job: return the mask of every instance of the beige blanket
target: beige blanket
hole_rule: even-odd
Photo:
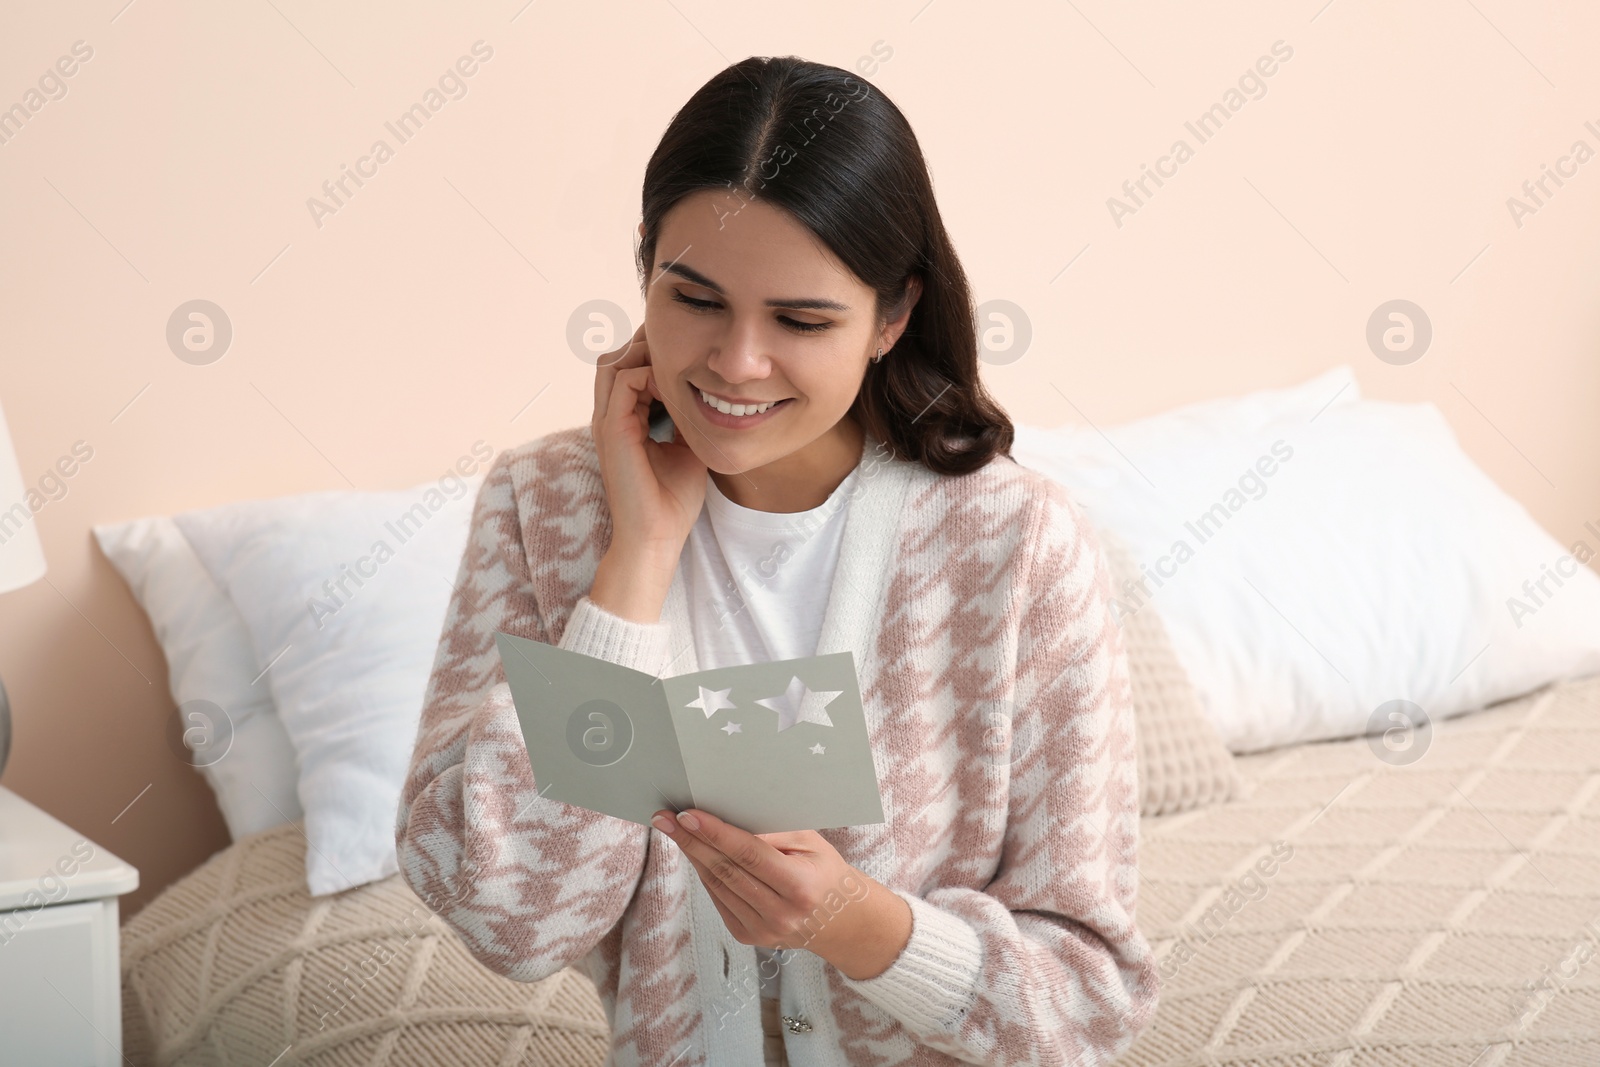
[[[1407,766],[1379,759],[1366,739],[1303,746],[1239,758],[1245,793],[1225,805],[1142,820],[1140,923],[1163,958],[1164,986],[1158,1017],[1121,1062],[1129,1066],[1267,1064],[1283,1067],[1488,1067],[1600,1065],[1600,676],[1553,688],[1437,725],[1427,754]],[[304,838],[290,825],[237,842],[163,893],[123,927],[125,1050],[134,1065],[432,1065],[449,1063],[599,1067],[607,1047],[605,1021],[592,985],[571,969],[527,987],[484,971],[397,878],[313,901],[304,890]]]

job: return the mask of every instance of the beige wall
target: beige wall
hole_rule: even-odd
[[[318,5],[295,0],[225,5],[109,2],[14,6],[0,17],[0,107],[16,102],[80,40],[94,53],[0,150],[1,394],[29,481],[83,439],[95,454],[38,515],[50,580],[0,598],[0,668],[17,706],[16,750],[3,782],[142,868],[131,910],[227,842],[209,792],[162,741],[170,707],[162,658],[141,613],[89,537],[90,524],[301,490],[402,487],[434,475],[481,436],[499,449],[587,418],[592,370],[566,348],[565,323],[578,304],[603,297],[639,314],[631,257],[642,166],[673,109],[721,66],[749,54],[794,54],[843,66],[890,51],[870,78],[908,113],[930,159],[943,209],[981,300],[1009,299],[1031,318],[1032,348],[985,374],[1018,421],[1112,423],[1195,399],[1296,382],[1339,362],[1352,362],[1368,396],[1438,403],[1475,459],[1564,543],[1600,516],[1599,159],[1586,162],[1533,213],[1516,220],[1506,202],[1580,141],[1600,151],[1600,10],[1484,0],[1393,5],[1351,0],[1140,7],[1105,2],[764,5],[681,0],[610,4]],[[235,327],[230,351],[210,366],[180,362],[163,336],[173,309],[196,297],[220,304]],[[1421,305],[1434,327],[1431,348],[1411,365],[1382,363],[1364,341],[1368,315],[1396,297]],[[384,128],[481,39],[494,53],[408,144]],[[1203,145],[1186,128],[1280,40],[1292,53]],[[383,137],[396,151],[336,213],[315,222],[305,202]],[[1195,152],[1118,226],[1106,202],[1181,137]]]

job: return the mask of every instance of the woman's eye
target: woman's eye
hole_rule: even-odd
[[[717,301],[697,299],[687,296],[675,288],[672,292],[672,299],[697,312],[709,312],[721,307]],[[832,322],[812,323],[793,319],[787,316],[779,315],[777,320],[787,327],[802,333],[813,333],[825,330],[832,326]]]
[[[785,316],[779,316],[779,322],[803,332],[816,332],[827,329],[832,324],[827,322],[819,323],[809,323],[791,319]]]
[[[717,306],[715,301],[700,300],[685,296],[681,291],[673,290],[673,299],[694,309],[699,310],[704,310],[713,308]]]

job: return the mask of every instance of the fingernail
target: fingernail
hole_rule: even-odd
[[[664,833],[671,834],[676,828],[671,819],[661,815],[657,815],[652,818],[652,823],[656,828]]]
[[[678,818],[683,827],[691,831],[697,831],[700,826],[699,822],[692,813],[686,811],[679,813]]]

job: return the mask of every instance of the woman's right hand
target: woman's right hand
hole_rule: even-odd
[[[703,506],[707,468],[679,436],[672,443],[650,440],[648,422],[650,401],[659,398],[643,324],[624,346],[600,358],[597,368],[591,426],[612,522],[611,544],[602,560],[590,596],[597,605],[613,613],[638,621],[657,622],[684,543]]]

